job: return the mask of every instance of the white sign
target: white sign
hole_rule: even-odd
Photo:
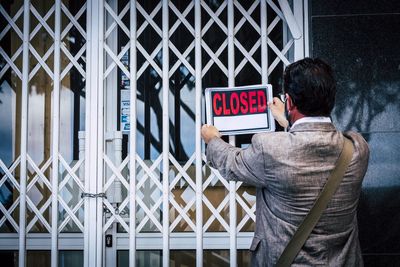
[[[123,133],[125,133],[129,132],[130,128],[130,90],[123,89],[125,90],[121,90],[121,95],[120,118],[120,128]]]
[[[207,123],[213,125],[218,128],[221,133],[229,135],[245,134],[270,131],[275,131],[275,123],[271,112],[267,105],[267,103],[272,101],[272,85],[259,85],[238,87],[226,88],[207,88],[205,92],[206,102],[206,107]]]

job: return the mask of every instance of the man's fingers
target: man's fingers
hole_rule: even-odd
[[[201,131],[202,135],[204,135],[204,134],[207,130],[208,126],[209,125],[205,124],[203,126],[202,124]]]
[[[281,102],[282,102],[280,98],[276,97],[273,98],[273,103],[275,104]]]
[[[274,97],[273,100],[273,101],[268,102],[267,105],[271,107],[276,106],[280,104],[284,104],[283,103],[278,97]]]
[[[201,135],[206,144],[214,137],[220,137],[221,135],[218,130],[217,128],[212,125],[210,125],[204,124],[201,129]]]

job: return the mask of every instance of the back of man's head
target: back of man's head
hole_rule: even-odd
[[[287,66],[284,73],[284,92],[290,96],[294,104],[301,113],[307,116],[329,116],[334,106],[336,91],[336,82],[334,78],[332,68],[326,63],[320,59],[305,58]]]

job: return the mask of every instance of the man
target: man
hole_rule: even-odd
[[[252,257],[252,266],[274,266],[296,230],[310,210],[335,166],[343,147],[344,135],[352,141],[354,148],[353,156],[342,181],[323,214],[294,261],[293,266],[363,266],[358,236],[358,229],[356,212],[363,178],[367,169],[369,154],[368,145],[361,135],[353,132],[342,133],[336,130],[329,117],[335,103],[336,85],[332,70],[326,63],[319,59],[306,58],[287,66],[284,75],[284,91],[286,99],[285,104],[277,98],[268,105],[278,123],[285,127],[291,125],[289,132],[262,133],[254,135],[248,148],[242,149],[231,146],[222,140],[218,131],[215,127],[207,125],[202,126],[202,137],[208,145],[206,153],[210,165],[215,168],[228,180],[241,181],[257,187],[256,218],[255,236],[251,245]],[[288,117],[287,122],[284,112],[286,106]]]

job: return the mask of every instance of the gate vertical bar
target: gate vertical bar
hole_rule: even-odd
[[[229,207],[230,223],[229,227],[230,241],[230,267],[237,266],[237,254],[236,227],[237,223],[236,212],[236,183],[233,181],[229,181]],[[234,50],[234,11],[233,0],[229,0],[228,3],[228,66],[228,87],[235,87],[235,73]],[[229,136],[229,143],[235,147],[235,136]]]
[[[292,10],[288,1],[289,0],[278,0],[279,5],[285,19],[287,25],[294,39],[301,39],[302,35],[302,31],[297,23],[298,21],[293,14]],[[296,10],[296,9],[301,2],[303,0],[293,0],[293,9]],[[301,11],[302,13],[302,9],[301,7]]]
[[[91,98],[91,93],[92,67],[92,42],[92,14],[93,6],[91,0],[87,0],[87,16],[86,20],[87,26],[87,62],[90,64],[86,64],[86,80],[85,84],[87,104],[86,103],[85,122],[85,131],[80,134],[84,136],[81,138],[85,140],[84,145],[84,149],[85,153],[84,156],[85,160],[84,171],[84,191],[89,193],[89,170],[91,163],[88,156],[90,153],[90,144],[91,140],[87,139],[89,135],[89,130],[91,126],[90,116]],[[89,262],[91,262],[91,254],[89,253],[90,233],[88,225],[90,218],[89,212],[90,208],[89,199],[85,197],[84,202],[84,244],[83,253],[84,267],[89,267]]]
[[[309,42],[309,9],[308,0],[305,0],[303,1],[304,5],[304,15],[303,19],[304,23],[303,29],[304,47],[304,55],[305,57],[309,57],[309,47],[310,49]]]
[[[303,12],[303,0],[294,0],[293,3],[293,14],[295,19],[297,23],[300,34],[300,37],[294,40],[294,61],[304,58],[304,33]],[[293,31],[291,35],[294,35]]]
[[[195,76],[195,88],[196,92],[195,97],[195,123],[196,131],[195,142],[196,164],[196,266],[199,267],[203,266],[203,223],[202,200],[203,191],[202,188],[202,162],[201,139],[201,109],[202,87],[202,76],[201,31],[201,9],[200,0],[195,0]]]
[[[53,93],[52,132],[52,206],[51,215],[52,219],[51,230],[51,266],[56,267],[58,264],[58,198],[59,160],[58,156],[59,152],[59,143],[60,99],[60,66],[61,22],[61,0],[56,0],[55,5],[55,25],[54,34],[55,32],[54,43],[55,47],[54,54],[54,65],[53,88]]]
[[[130,200],[129,209],[129,232],[130,230],[129,239],[129,267],[135,267],[136,263],[136,128],[137,112],[136,108],[137,90],[137,61],[136,42],[137,36],[136,30],[137,26],[136,1],[131,1],[130,4],[130,68],[129,66],[130,74],[130,113],[129,152],[130,159],[129,172],[130,177],[129,182],[129,202]]]
[[[98,67],[97,71],[98,75],[97,88],[98,99],[97,104],[97,137],[97,166],[96,189],[96,193],[103,193],[104,173],[103,161],[104,147],[104,76],[104,16],[104,0],[100,0],[98,3],[98,19],[97,23],[98,43]],[[103,252],[105,248],[103,242],[103,219],[103,200],[100,198],[96,198],[96,213],[97,217],[96,224],[97,222],[96,231],[96,266],[102,266],[103,258]]]
[[[114,68],[108,73],[107,77],[102,73],[113,60],[101,47],[99,51],[104,51],[104,56],[103,61],[104,69],[99,70],[100,75],[104,75],[102,80],[103,86],[102,92],[103,96],[98,99],[102,102],[103,118],[103,127],[98,130],[104,134],[104,142],[100,151],[101,155],[107,155],[117,167],[122,163],[122,132],[117,132],[118,118],[116,115],[118,111],[118,90],[115,88],[118,83],[118,68]],[[104,4],[102,11],[103,12],[104,30],[100,31],[100,36],[104,36],[103,45],[108,47],[109,51],[118,55],[118,39],[119,35],[118,30],[118,26],[113,29],[106,37],[106,33],[116,21],[109,11],[114,12],[118,15],[118,0],[106,0]],[[115,179],[105,192],[111,206],[117,210],[122,198],[121,193],[122,185],[119,179]],[[114,245],[110,247],[103,246],[102,253],[103,265],[109,267],[116,267],[117,263],[116,259],[117,247]],[[105,184],[113,173],[111,169],[107,168],[103,159],[98,163],[102,165],[102,175],[103,179],[98,179],[99,187]],[[111,234],[113,242],[111,243],[116,244],[117,223],[115,220],[108,228],[104,228],[102,234],[103,236]],[[108,215],[105,215],[104,220],[109,219]],[[98,193],[104,192],[99,189]],[[98,201],[102,201],[99,197]],[[101,137],[99,140],[103,140]]]
[[[30,11],[30,0],[24,0],[24,7],[23,30],[23,59],[22,82],[21,119],[21,152],[20,175],[20,202],[19,225],[19,267],[25,267],[26,259],[26,195],[27,173],[27,142],[28,120],[28,115],[29,73],[29,51]]]
[[[162,73],[163,107],[163,118],[162,122],[163,132],[162,138],[163,160],[163,173],[162,177],[163,181],[163,252],[163,267],[169,267],[169,194],[169,103],[168,99],[169,93],[169,27],[168,0],[163,0],[162,9]]]
[[[99,47],[98,38],[98,25],[99,1],[95,0],[88,0],[87,5],[87,30],[88,34],[87,45],[88,65],[87,63],[86,96],[87,102],[85,122],[86,123],[85,142],[85,192],[95,192],[97,184],[96,178],[97,176],[97,152],[98,134],[97,136],[98,124],[97,114],[98,94],[97,86],[98,80],[97,78],[99,65],[98,62]],[[93,226],[89,222],[97,222],[96,211],[96,199],[92,198],[85,198],[85,217],[84,250],[84,267],[96,267],[96,229],[97,225]]]
[[[260,0],[260,10],[261,38],[261,56],[262,78],[262,84],[265,85],[268,83],[268,48],[267,39],[268,35],[267,30],[267,5],[266,0]]]

